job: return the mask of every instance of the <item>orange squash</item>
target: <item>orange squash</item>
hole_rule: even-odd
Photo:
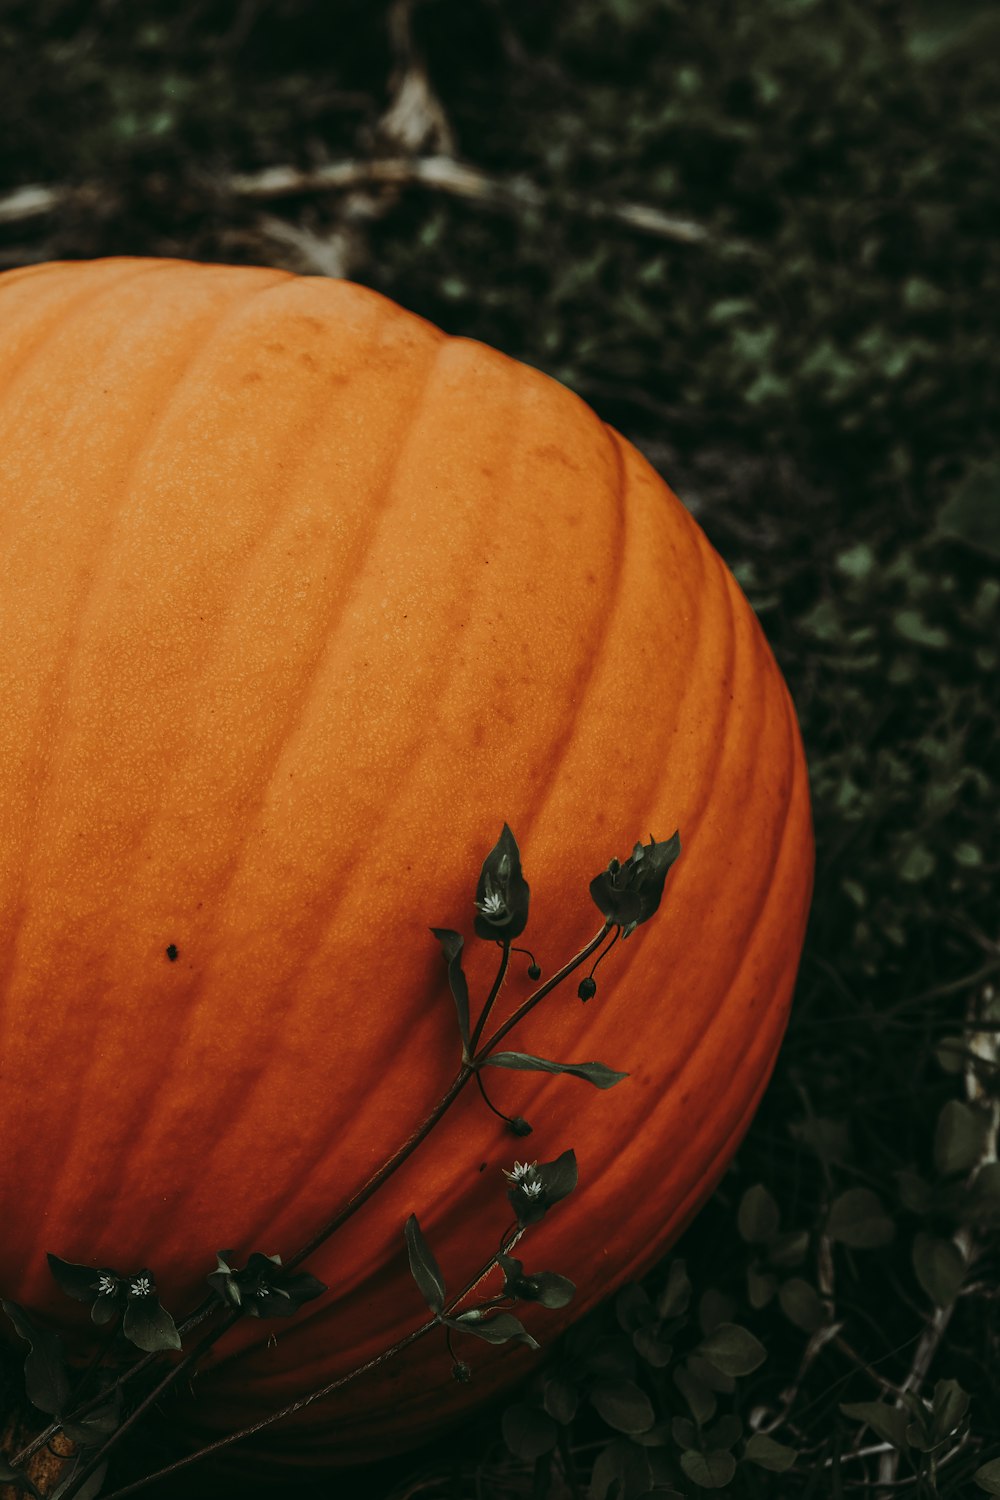
[[[786,1020],[810,893],[812,846],[806,772],[790,698],[749,606],[697,525],[637,451],[553,380],[475,342],[449,337],[362,286],[266,270],[124,259],[26,268],[0,276],[0,1141],[0,1292],[65,1321],[74,1313],[47,1276],[45,1251],[82,1264],[154,1268],[165,1304],[180,1312],[199,1299],[220,1247],[290,1256],[413,1130],[454,1078],[459,1059],[455,1014],[433,925],[462,930],[474,1003],[487,993],[498,950],[472,938],[476,879],[505,819],[515,832],[533,899],[524,940],[550,974],[601,927],[587,884],[614,857],[679,827],[685,848],[659,912],[608,956],[595,999],[582,1006],[574,979],[536,1009],[508,1045],[546,1057],[600,1060],[630,1077],[608,1093],[570,1077],[491,1071],[497,1105],[533,1122],[532,1140],[516,1142],[470,1087],[388,1185],[308,1265],[331,1289],[282,1325],[244,1320],[199,1377],[186,1419],[210,1433],[241,1424],[358,1364],[422,1321],[426,1311],[407,1268],[402,1225],[415,1211],[452,1287],[465,1283],[511,1219],[501,1169],[575,1149],[581,1184],[516,1251],[528,1266],[571,1276],[579,1294],[564,1312],[527,1308],[524,1321],[542,1342],[665,1251],[714,1187],[765,1089]],[[474,1383],[458,1387],[435,1337],[270,1434],[259,1451],[347,1461],[407,1444],[533,1368],[534,1352],[467,1341]],[[531,991],[522,960],[511,971],[496,1011],[499,1020]]]

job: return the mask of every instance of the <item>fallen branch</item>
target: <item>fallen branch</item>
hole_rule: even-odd
[[[273,166],[254,173],[239,173],[212,182],[216,193],[254,202],[268,202],[285,198],[343,192],[361,188],[418,186],[491,208],[510,210],[550,208],[552,200],[546,191],[526,177],[499,179],[447,155],[375,157],[369,160],[343,160],[307,170],[288,165]],[[559,199],[559,210],[591,221],[615,223],[642,234],[686,245],[701,245],[712,239],[708,228],[692,220],[668,215],[649,205],[631,202],[607,203],[574,194]],[[0,224],[21,223],[51,214],[78,196],[80,190],[30,184],[0,198]]]

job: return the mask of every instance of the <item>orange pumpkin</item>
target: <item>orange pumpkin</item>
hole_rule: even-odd
[[[495,1102],[534,1123],[531,1142],[516,1142],[470,1087],[388,1185],[308,1265],[331,1289],[287,1324],[243,1321],[199,1377],[187,1417],[208,1432],[241,1425],[372,1355],[423,1320],[425,1309],[407,1268],[402,1225],[416,1211],[451,1288],[465,1284],[510,1220],[502,1168],[576,1149],[581,1185],[522,1242],[524,1263],[573,1277],[579,1294],[563,1313],[528,1308],[524,1321],[542,1341],[662,1254],[711,1191],[752,1117],[785,1026],[810,892],[812,846],[805,766],[790,698],[750,608],[696,524],[639,453],[553,380],[475,342],[450,337],[363,287],[266,270],[125,259],[32,267],[0,276],[0,1003],[0,1291],[65,1321],[73,1310],[49,1280],[45,1251],[82,1264],[154,1268],[165,1303],[180,1312],[199,1300],[219,1247],[291,1255],[413,1130],[454,1078],[459,1060],[454,1008],[432,925],[463,930],[473,1001],[486,995],[498,950],[471,938],[476,877],[505,819],[516,834],[533,899],[525,938],[548,975],[601,927],[587,883],[637,841],[679,830],[685,846],[659,913],[608,956],[595,1000],[581,1006],[574,979],[536,1009],[507,1045],[560,1060],[598,1059],[630,1076],[608,1093],[570,1077],[491,1071]],[[475,1382],[460,1388],[436,1337],[268,1435],[266,1451],[346,1461],[406,1444],[533,1368],[536,1353],[466,1340]],[[499,1020],[532,990],[522,962],[512,968],[495,1013]]]

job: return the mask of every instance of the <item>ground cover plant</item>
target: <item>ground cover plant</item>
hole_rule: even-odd
[[[538,1377],[457,1439],[361,1475],[302,1477],[302,1494],[634,1497],[715,1489],[737,1496],[955,1496],[1000,1493],[1000,1394],[996,851],[998,524],[996,170],[1000,85],[996,24],[987,7],[773,0],[739,8],[719,0],[585,0],[573,5],[444,0],[420,4],[152,3],[137,9],[51,0],[0,9],[0,96],[5,100],[0,225],[1,263],[129,252],[270,263],[364,280],[454,332],[481,338],[564,379],[643,449],[696,514],[756,607],[793,692],[810,760],[818,853],[816,898],[792,1024],[769,1092],[732,1171],[663,1267],[540,1356]],[[121,1484],[170,1438],[169,1413],[121,1463]],[[7,1406],[17,1418],[18,1361],[9,1360]]]

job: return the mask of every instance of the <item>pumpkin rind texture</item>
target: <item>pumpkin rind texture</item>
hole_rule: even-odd
[[[82,1264],[154,1268],[165,1304],[181,1312],[200,1298],[220,1247],[291,1256],[412,1132],[452,1081],[460,1060],[454,1009],[434,925],[463,931],[474,1010],[489,988],[499,950],[472,937],[479,867],[506,820],[517,838],[532,900],[525,941],[549,975],[601,927],[587,884],[614,857],[679,828],[684,848],[657,915],[614,948],[585,1006],[572,979],[535,1009],[506,1045],[563,1061],[599,1060],[630,1077],[604,1093],[575,1078],[489,1070],[495,1103],[535,1126],[530,1141],[514,1140],[470,1087],[392,1180],[308,1264],[331,1290],[281,1325],[245,1320],[206,1367],[180,1416],[206,1435],[244,1424],[367,1359],[421,1322],[426,1310],[408,1272],[402,1225],[415,1212],[453,1290],[489,1257],[511,1217],[501,1169],[575,1149],[581,1184],[521,1242],[524,1264],[572,1277],[579,1292],[564,1311],[527,1308],[523,1319],[544,1346],[574,1317],[655,1262],[710,1193],[754,1113],[784,1030],[811,889],[812,844],[805,765],[789,695],[749,606],[695,522],[638,453],[557,382],[475,342],[450,337],[361,286],[261,269],[114,260],[33,267],[0,275],[0,1140],[0,1292],[69,1323],[75,1315],[48,1278],[45,1251]],[[411,1443],[531,1370],[539,1355],[465,1339],[473,1385],[455,1385],[442,1341],[430,1338],[257,1443],[269,1455],[348,1462]],[[515,962],[495,1010],[501,1020],[532,990]]]

